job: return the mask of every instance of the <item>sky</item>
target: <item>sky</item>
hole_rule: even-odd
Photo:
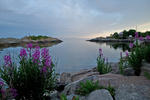
[[[0,0],[0,37],[22,37],[28,35],[46,35],[56,37],[74,37],[91,38],[99,36],[106,36],[116,31],[120,32],[121,31],[125,29],[127,30],[131,28],[135,29],[136,25],[138,31],[146,31],[150,30],[150,0]]]

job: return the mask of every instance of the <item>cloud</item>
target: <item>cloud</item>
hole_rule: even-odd
[[[149,3],[150,5],[150,0],[123,0],[125,1],[119,0],[0,0],[0,36],[4,36],[3,35],[2,33],[6,33],[10,35],[8,36],[12,36],[15,34],[23,34],[18,36],[28,35],[28,33],[41,34],[53,35],[58,36],[84,36],[99,33],[103,33],[108,31],[117,30],[138,25],[144,24],[148,22],[150,22],[150,15],[149,10],[150,8]]]

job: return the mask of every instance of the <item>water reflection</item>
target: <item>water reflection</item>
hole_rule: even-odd
[[[123,44],[105,43],[99,43],[86,41],[86,39],[63,39],[64,42],[61,43],[53,46],[51,47],[47,47],[50,49],[50,53],[53,59],[53,61],[57,63],[56,70],[56,72],[60,73],[65,72],[76,72],[80,70],[85,69],[92,68],[96,66],[96,59],[99,54],[99,48],[102,48],[103,50],[104,56],[108,58],[109,60],[109,62],[118,62],[120,58],[120,52],[125,51],[127,48],[128,50],[127,45]],[[0,64],[4,63],[2,62],[3,57],[6,53],[10,53],[13,57],[14,58],[16,63],[18,61],[16,60],[19,54],[19,50],[23,47],[10,47],[8,48],[4,48],[3,51],[0,51]]]

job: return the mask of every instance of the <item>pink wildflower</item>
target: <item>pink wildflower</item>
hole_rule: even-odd
[[[146,37],[147,40],[150,40],[150,36],[148,34]]]
[[[36,48],[32,56],[33,58],[33,62],[36,63],[40,60],[40,52],[39,48]]]
[[[136,39],[140,36],[138,36],[138,32],[135,32],[135,37]]]
[[[129,55],[127,50],[125,53],[127,58]]]
[[[23,57],[27,56],[26,50],[23,48],[20,50],[20,56]]]
[[[10,66],[12,65],[11,56],[10,55],[6,55],[4,56],[5,66],[9,65],[7,66]]]
[[[15,98],[18,94],[17,95],[17,90],[13,88],[10,88],[10,91],[13,97]]]
[[[132,43],[130,43],[129,46],[129,48],[133,48],[134,44]]]
[[[138,40],[143,41],[143,37],[142,36],[138,38],[140,39]]]

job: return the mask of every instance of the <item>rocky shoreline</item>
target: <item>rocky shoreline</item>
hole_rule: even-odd
[[[92,39],[86,41],[97,42],[128,42],[126,43],[130,42],[134,42],[136,40],[134,39],[120,39],[106,38],[96,38]],[[144,39],[142,40],[146,43],[150,43],[150,40]]]
[[[66,95],[67,96],[67,100],[73,100],[75,99],[71,99],[75,96],[79,96],[79,100],[150,100],[150,80],[149,80],[142,74],[145,72],[146,72],[150,73],[150,64],[146,63],[143,63],[142,70],[142,72],[140,76],[136,76],[134,75],[134,71],[130,68],[125,69],[125,75],[121,75],[119,72],[118,63],[111,63],[112,69],[113,70],[109,73],[100,75],[96,68],[96,67],[91,69],[83,70],[79,72],[75,73],[65,73],[65,72],[60,75],[59,84],[59,90],[52,93],[50,97],[51,97],[51,100],[60,100],[59,98],[62,93]],[[80,83],[82,82],[86,82],[88,80],[94,82],[98,81],[98,84],[104,86],[108,86],[110,85],[114,87],[115,89],[115,95],[113,98],[110,94],[108,90],[104,89],[96,90],[85,96],[81,96],[77,94],[76,93],[76,89],[80,87]],[[63,87],[65,88],[62,88]]]
[[[32,43],[33,45],[37,45],[45,47],[47,46],[51,46],[55,44],[61,43],[63,41],[56,38],[49,37],[45,39],[35,40],[27,39],[29,38],[25,37],[20,39],[12,38],[0,38],[0,48],[4,48],[11,47],[21,46],[25,47],[27,45],[25,44]]]

